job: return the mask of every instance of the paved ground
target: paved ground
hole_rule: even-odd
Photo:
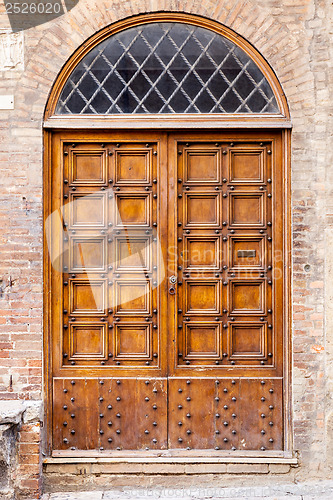
[[[211,488],[163,488],[123,488],[122,490],[116,489],[109,491],[91,491],[67,493],[51,493],[43,495],[42,500],[145,500],[149,499],[166,500],[213,500],[217,499],[230,500],[253,500],[264,498],[267,500],[333,500],[333,480],[298,484],[289,483],[276,485],[259,487],[213,488],[213,484]]]

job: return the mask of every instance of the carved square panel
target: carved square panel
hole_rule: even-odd
[[[236,270],[243,270],[247,269],[252,270],[261,270],[265,268],[266,264],[266,242],[265,237],[247,236],[230,236],[229,241],[229,254],[228,259],[230,268]]]
[[[254,149],[240,150],[234,149],[230,150],[229,165],[229,176],[230,182],[251,184],[256,183],[264,183],[264,162],[265,158],[263,150]]]
[[[185,194],[184,199],[184,227],[199,227],[203,228],[220,227],[220,193],[200,193],[196,192],[196,193]]]
[[[150,324],[141,324],[129,323],[131,324],[116,325],[115,332],[115,359],[138,360],[148,360],[152,358],[152,330]]]
[[[251,359],[255,358],[260,360],[267,357],[267,322],[262,323],[241,322],[237,323],[229,323],[228,338],[229,359]]]
[[[183,349],[184,355],[184,359],[212,359],[220,358],[221,346],[220,324],[204,323],[194,322],[190,324],[186,323],[185,327],[184,344]]]
[[[74,324],[70,324],[69,335],[70,355],[70,359],[81,360],[107,359],[108,351],[108,344],[106,324],[82,323],[78,322]]]
[[[151,295],[150,282],[146,281],[123,280],[115,282],[115,306],[117,314],[136,315],[146,315],[151,313]]]
[[[220,281],[210,280],[191,280],[186,282],[185,293],[185,308],[186,314],[202,315],[203,314],[220,314]]]
[[[220,174],[221,170],[220,165],[220,149],[202,149],[184,149],[184,172],[183,176],[184,182],[189,184],[194,183],[206,184],[211,183],[220,183]]]
[[[149,272],[151,267],[151,239],[148,237],[127,236],[122,236],[116,238],[116,252],[115,267],[117,271],[130,272],[136,273],[141,272]]]
[[[116,184],[137,185],[146,185],[151,183],[152,159],[152,150],[149,148],[145,149],[135,149],[115,150],[116,174],[116,178],[115,180]]]
[[[69,247],[70,263],[70,270],[74,272],[100,272],[105,271],[106,263],[106,248],[105,239],[102,237],[75,237],[71,238]]]
[[[106,199],[105,195],[101,193],[87,194],[87,195],[75,193],[70,193],[70,202],[68,205],[69,213],[70,227],[90,228],[93,227],[105,227],[106,223]]]
[[[117,206],[116,213],[116,225],[119,226],[135,227],[140,226],[151,226],[151,199],[150,194],[129,193],[128,192],[116,195],[116,202]]]
[[[106,301],[106,280],[72,280],[70,283],[70,314],[83,315],[105,314],[107,306]]]
[[[236,227],[243,228],[252,227],[250,228],[264,227],[266,223],[266,214],[264,209],[265,205],[265,193],[258,193],[242,192],[240,193],[229,193],[229,223],[230,227]]]
[[[220,267],[220,236],[213,237],[209,236],[206,237],[202,236],[191,236],[189,237],[185,237],[185,250],[183,254],[184,269],[189,270],[218,270]]]
[[[106,151],[95,149],[72,149],[70,152],[69,184],[90,185],[102,185],[106,184],[107,176],[107,160]]]
[[[252,314],[256,315],[261,314],[266,314],[266,295],[265,280],[231,280],[229,283],[229,308],[230,314],[245,314],[247,315]]]

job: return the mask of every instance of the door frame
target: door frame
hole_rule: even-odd
[[[282,158],[282,163],[284,183],[283,188],[283,242],[284,276],[283,332],[284,344],[284,354],[283,371],[284,387],[283,391],[284,403],[283,413],[284,417],[284,447],[283,458],[291,461],[293,454],[292,392],[291,387],[292,332],[291,315],[292,310],[291,293],[291,237],[290,154],[291,132],[289,123],[283,127],[270,123],[263,125],[263,119],[260,123],[248,121],[245,127],[243,122],[243,130],[250,129],[258,134],[262,131],[278,128],[281,135],[283,153]],[[44,231],[43,278],[44,294],[43,328],[44,330],[43,349],[45,419],[45,427],[44,452],[47,456],[51,455],[52,390],[51,379],[52,368],[51,361],[51,327],[50,320],[52,312],[51,295],[51,264]],[[57,119],[57,126],[47,124],[44,128],[43,189],[43,225],[51,212],[52,152],[52,134],[63,130],[76,132],[79,127],[80,132],[95,130],[94,126],[88,128],[86,119],[76,118],[76,124],[69,126],[66,117]],[[146,122],[141,122],[140,130],[162,129],[166,132],[188,132],[197,133],[211,129],[212,131],[232,135],[233,131],[240,131],[240,126],[233,120],[224,123],[222,127],[217,127],[213,120],[201,127],[195,122],[190,126],[187,118],[178,116],[173,118],[177,123],[177,127],[161,127],[163,122],[159,116],[158,121],[154,120],[150,121],[149,127],[143,126]],[[103,117],[109,125],[102,130],[117,131],[113,117],[107,118]],[[262,456],[259,452],[251,452],[251,457]],[[217,460],[221,462],[222,451]],[[264,461],[270,462],[268,454]],[[228,459],[237,462],[237,457]],[[204,462],[204,456],[198,460]],[[59,126],[59,120],[64,126]]]

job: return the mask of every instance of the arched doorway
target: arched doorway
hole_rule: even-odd
[[[45,182],[47,227],[50,255],[46,254],[47,311],[46,316],[48,423],[50,449],[59,456],[86,452],[108,454],[144,453],[217,456],[247,454],[269,456],[287,456],[291,448],[288,389],[289,365],[289,288],[288,131],[290,124],[286,100],[274,73],[253,47],[225,27],[203,18],[181,14],[152,14],[125,20],[95,35],[71,57],[56,81],[46,109],[47,174]]]

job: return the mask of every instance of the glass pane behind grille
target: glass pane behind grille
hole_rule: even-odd
[[[261,71],[245,52],[228,39],[207,29],[180,23],[152,23],[125,30],[107,39],[87,54],[72,72],[62,91],[55,114],[184,113],[280,113],[271,87]]]

